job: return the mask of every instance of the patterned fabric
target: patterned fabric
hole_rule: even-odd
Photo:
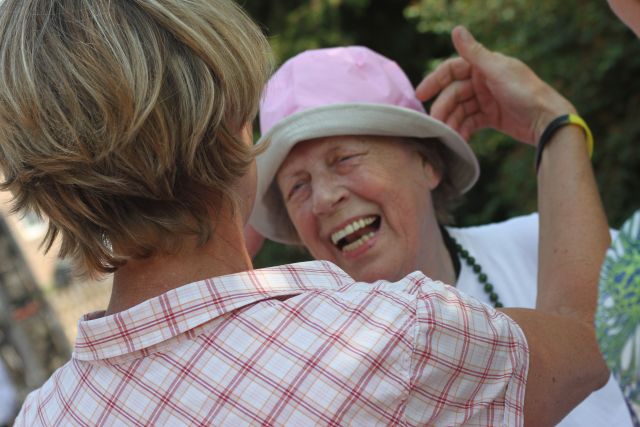
[[[224,276],[186,285],[112,316],[90,315],[81,320],[72,360],[56,372],[48,382],[28,396],[17,421],[17,426],[154,425],[191,425],[242,426],[249,425],[327,426],[421,425],[518,426],[523,424],[523,406],[529,354],[522,330],[505,315],[417,272],[398,282],[357,283],[341,270],[328,262],[310,262]]]
[[[636,417],[635,425],[638,425],[637,416],[640,412],[640,211],[637,211],[623,226],[607,253],[601,272],[598,308],[596,319],[597,334],[601,350],[609,367],[619,383]]]

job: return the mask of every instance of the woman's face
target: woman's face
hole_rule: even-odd
[[[635,34],[640,38],[640,0],[608,0],[611,8],[622,21],[635,32]]]
[[[414,146],[392,137],[336,136],[306,141],[298,144],[293,148],[278,172],[276,179],[290,217],[303,243],[315,258],[334,262],[359,281],[396,280],[415,270],[430,271],[428,263],[435,259],[434,234],[439,232],[430,193],[439,183],[440,178],[418,153]]]

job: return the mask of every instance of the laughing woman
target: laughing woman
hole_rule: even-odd
[[[392,61],[362,46],[306,51],[285,63],[270,80],[261,107],[262,141],[270,145],[258,158],[258,197],[250,222],[261,234],[273,240],[290,244],[303,244],[315,258],[332,261],[359,281],[396,280],[417,270],[446,283],[455,283],[458,289],[496,307],[535,307],[536,299],[538,216],[534,214],[501,223],[469,228],[443,227],[450,219],[448,208],[453,200],[471,188],[479,176],[478,162],[464,139],[481,127],[493,127],[534,146],[542,135],[534,131],[539,124],[520,120],[533,115],[509,103],[515,92],[529,90],[540,95],[550,118],[576,112],[573,106],[519,62],[488,52],[495,63],[514,67],[514,81],[520,86],[486,87],[491,75],[481,84],[467,76],[481,73],[459,58],[446,62],[420,85],[417,95],[403,71]],[[604,388],[593,394],[563,420],[562,426],[631,425],[624,399],[613,378]],[[419,100],[439,95],[432,107],[433,118],[426,114]],[[480,49],[472,40],[469,49]],[[497,86],[504,80],[496,77]],[[495,94],[506,94],[503,100]]]

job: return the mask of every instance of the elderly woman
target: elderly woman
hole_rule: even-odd
[[[536,309],[495,310],[416,271],[393,282],[359,283],[329,262],[319,261],[253,271],[242,236],[256,190],[254,150],[249,130],[269,68],[268,47],[260,29],[230,0],[2,0],[0,9],[0,166],[3,187],[13,191],[15,211],[35,210],[49,218],[48,241],[60,236],[63,255],[71,257],[90,274],[114,271],[113,291],[107,310],[83,316],[71,360],[28,396],[16,421],[17,426],[60,425],[368,425],[524,425],[550,425],[606,380],[608,373],[597,348],[592,321],[599,262],[610,239],[581,130],[562,126],[549,135],[540,166],[541,236],[540,300]],[[542,106],[525,93],[548,88],[518,64],[494,61],[492,53],[475,50],[460,65],[481,63],[499,67],[490,73],[509,74],[528,90],[511,99],[525,116],[529,105],[544,124],[559,112],[572,112],[571,106],[558,96]],[[540,136],[543,124],[534,128],[534,137]]]
[[[395,280],[417,270],[446,283],[455,283],[458,289],[495,306],[534,307],[536,299],[538,217],[531,215],[497,224],[468,228],[442,227],[449,220],[448,203],[473,186],[480,174],[477,160],[464,139],[443,121],[467,137],[476,129],[498,123],[500,129],[523,141],[533,142],[532,124],[523,121],[521,110],[506,108],[497,122],[488,120],[497,107],[483,86],[477,94],[471,85],[453,81],[433,104],[431,117],[426,114],[407,77],[395,63],[364,47],[347,47],[307,51],[287,61],[270,80],[261,105],[261,139],[269,148],[258,157],[259,189],[250,223],[264,236],[279,242],[304,245],[315,258],[334,262],[355,278],[362,281]],[[566,426],[630,425],[628,409],[614,379],[591,396],[563,421]],[[435,96],[433,75],[417,89],[423,99]],[[436,76],[453,76],[465,72],[447,61]]]

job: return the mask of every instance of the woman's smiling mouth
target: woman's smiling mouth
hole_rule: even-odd
[[[331,234],[331,240],[334,246],[344,253],[351,252],[357,249],[373,237],[380,227],[380,216],[374,215],[355,220],[341,229]]]

